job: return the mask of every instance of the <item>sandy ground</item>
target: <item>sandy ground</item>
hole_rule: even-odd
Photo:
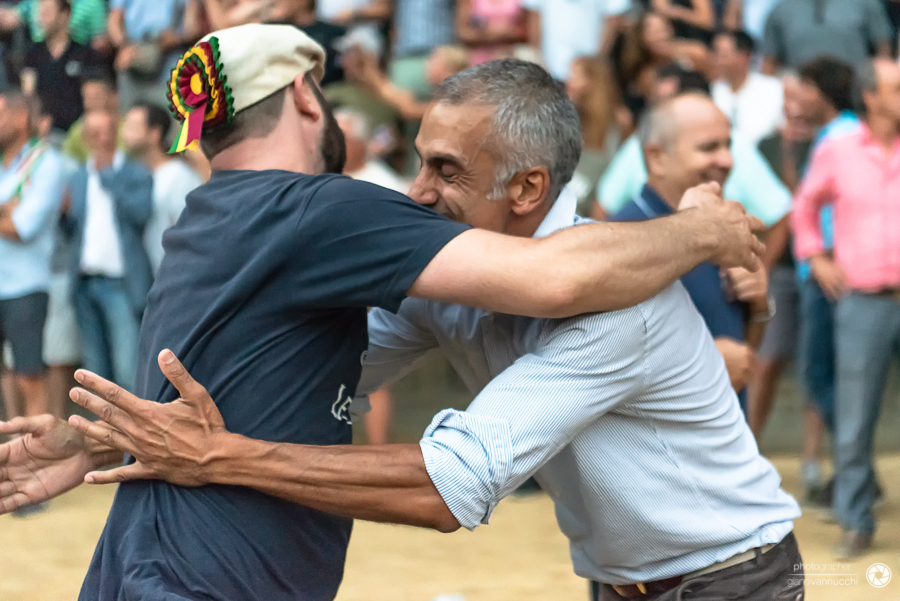
[[[566,541],[557,529],[550,501],[544,494],[506,500],[498,508],[490,526],[471,533],[464,531],[446,535],[404,527],[357,522],[350,548],[345,579],[337,601],[430,601],[440,595],[461,595],[467,601],[586,601],[587,584],[572,573]],[[112,499],[113,488],[82,487],[53,502],[49,511],[23,519],[0,517],[0,601],[62,601],[75,599]],[[832,550],[838,535],[837,527],[824,523],[811,511],[795,524],[804,558],[809,578],[838,578],[824,574],[846,574],[856,585],[807,583],[808,601],[900,601],[900,455],[880,457],[878,468],[889,499],[879,511],[879,529],[874,552],[853,564],[834,565]],[[866,569],[875,562],[885,563],[893,572],[893,581],[880,590],[869,586],[865,576]],[[798,494],[798,461],[792,457],[773,460],[783,476],[786,490]]]

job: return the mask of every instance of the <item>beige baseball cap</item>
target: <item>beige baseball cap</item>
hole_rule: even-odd
[[[217,37],[221,63],[234,98],[233,107],[236,113],[256,103],[291,83],[297,75],[311,72],[318,83],[324,75],[325,51],[321,46],[296,27],[288,25],[247,24],[214,32],[204,37],[200,42],[205,42],[213,37]]]
[[[177,152],[196,146],[202,134],[232,120],[235,114],[251,106],[290,84],[298,75],[311,73],[318,83],[324,75],[325,52],[322,47],[297,28],[289,25],[247,24],[214,32],[206,36],[184,53],[173,70],[169,81],[167,94],[172,114],[183,123],[170,151]]]

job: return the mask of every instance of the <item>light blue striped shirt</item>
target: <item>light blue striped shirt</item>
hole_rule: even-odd
[[[677,283],[652,299],[627,310],[562,319],[533,319],[408,298],[396,315],[377,309],[369,313],[369,344],[358,392],[364,395],[403,375],[436,353],[444,354],[476,397],[467,411],[444,410],[435,417],[420,444],[430,478],[460,524],[469,529],[487,523],[497,503],[533,474],[555,502],[558,524],[569,539],[576,574],[611,585],[651,581],[691,572],[752,548],[781,541],[801,512],[797,504],[781,487],[778,472],[761,455],[740,410],[722,358],[700,316],[682,285]],[[574,195],[565,190],[537,231],[537,238],[577,223]]]
[[[19,205],[12,213],[12,219],[21,240],[12,240],[0,237],[0,300],[18,298],[34,293],[47,291],[50,283],[50,267],[55,231],[67,175],[65,163],[59,152],[51,148],[44,151],[22,185],[23,175],[20,170],[34,146],[30,142],[6,168],[0,167],[0,205],[19,197]]]

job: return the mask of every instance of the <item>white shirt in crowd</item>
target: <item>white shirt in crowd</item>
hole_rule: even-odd
[[[347,10],[357,10],[370,4],[372,0],[318,0],[316,3],[316,9],[317,17],[323,21],[331,21]]]
[[[733,91],[729,83],[724,80],[716,80],[711,87],[712,97],[716,105],[731,119],[734,136],[755,145],[762,139],[773,133],[783,122],[783,84],[778,78],[751,72],[744,84],[737,92]]]
[[[144,245],[154,273],[157,271],[164,253],[162,243],[163,233],[176,222],[184,208],[186,195],[202,183],[200,178],[190,167],[180,160],[173,159],[158,167],[153,174],[153,212],[145,228]]]
[[[539,12],[541,17],[541,49],[544,65],[554,78],[563,81],[568,78],[571,64],[575,58],[585,55],[596,55],[599,51],[606,18],[626,13],[631,7],[631,0],[523,0],[524,8]]]
[[[346,174],[353,179],[378,185],[391,190],[405,194],[409,191],[410,184],[399,176],[389,167],[380,160],[369,160],[362,169],[352,174]]]
[[[114,200],[110,194],[101,184],[100,178],[95,166],[95,161],[91,157],[86,166],[88,174],[84,238],[81,257],[81,271],[86,274],[115,278],[124,276],[124,264],[115,213]],[[125,157],[119,150],[114,156],[113,169],[120,169]]]

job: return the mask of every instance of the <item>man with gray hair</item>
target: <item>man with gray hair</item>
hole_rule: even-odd
[[[72,394],[77,403],[108,417],[108,426],[73,420],[81,431],[135,455],[137,464],[87,478],[95,482],[158,477],[189,486],[217,483],[245,486],[337,515],[431,527],[444,532],[486,524],[498,502],[533,474],[555,501],[561,529],[569,536],[575,572],[595,582],[594,599],[710,599],[739,590],[753,591],[735,599],[802,598],[802,579],[790,578],[800,560],[791,525],[800,509],[781,488],[775,468],[760,456],[730,386],[725,366],[683,287],[676,283],[650,300],[628,309],[564,319],[527,318],[427,300],[406,299],[396,314],[376,308],[369,315],[369,341],[358,391],[362,395],[394,380],[428,358],[443,352],[477,398],[465,412],[446,410],[436,416],[420,444],[322,447],[274,444],[227,433],[213,401],[168,351],[159,363],[184,400],[155,406],[82,371],[82,383],[102,393],[107,402],[80,389]],[[440,86],[415,143],[424,164],[410,192],[415,200],[457,220],[524,238],[543,238],[579,224],[574,195],[564,189],[579,159],[581,136],[577,114],[563,88],[540,67],[518,60],[488,62],[452,77]],[[521,269],[529,274],[529,258],[524,255]],[[178,423],[166,417],[180,411]],[[198,455],[216,456],[210,464]]]

